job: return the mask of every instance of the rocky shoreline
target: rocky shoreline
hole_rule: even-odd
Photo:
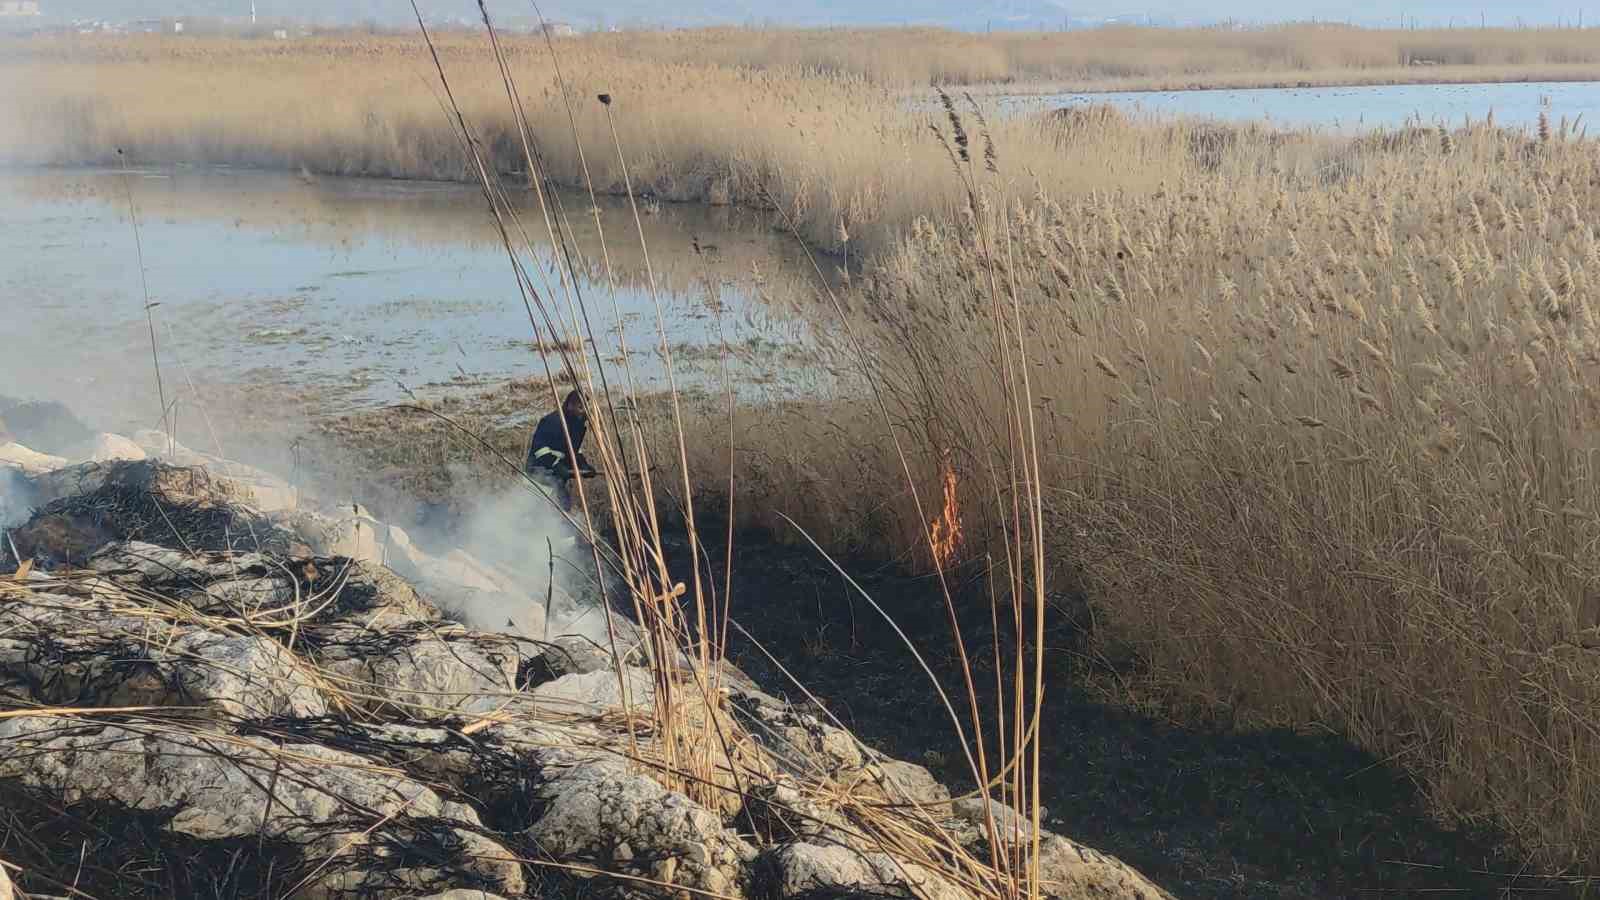
[[[789,705],[728,666],[661,658],[619,611],[607,614],[616,648],[572,632],[512,575],[462,552],[430,556],[357,507],[332,511],[267,473],[185,449],[157,433],[83,436],[33,449],[0,430],[0,520],[12,517],[0,547],[0,861],[2,900],[15,896],[426,897],[453,900],[490,897],[949,898],[1002,896],[1012,887],[992,862],[1033,841],[1028,822],[984,796],[953,797],[926,769],[876,753],[814,708]],[[1040,897],[1160,899],[1171,896],[1120,861],[1053,833],[1040,834]],[[451,612],[489,595],[527,615],[505,628],[452,622]]]

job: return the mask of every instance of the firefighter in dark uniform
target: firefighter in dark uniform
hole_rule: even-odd
[[[563,510],[570,510],[572,503],[570,483],[574,477],[594,477],[597,473],[582,454],[581,449],[587,433],[587,414],[584,399],[579,391],[573,389],[566,397],[560,409],[550,413],[540,420],[533,434],[524,470],[539,482],[557,501]],[[568,435],[570,435],[572,454],[568,452]]]

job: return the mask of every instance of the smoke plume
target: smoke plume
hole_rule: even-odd
[[[11,468],[0,466],[0,529],[7,529],[23,523],[30,514],[34,501],[34,493],[27,481]]]

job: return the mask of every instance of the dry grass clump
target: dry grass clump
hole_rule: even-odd
[[[992,483],[1017,417],[1005,404],[1017,376],[1000,363],[1018,337],[1027,348],[1041,461],[1036,484],[1043,494],[1051,555],[1076,565],[1106,641],[1137,650],[1158,689],[1263,723],[1333,728],[1416,774],[1446,817],[1501,826],[1525,855],[1550,870],[1599,863],[1587,838],[1600,821],[1600,604],[1595,601],[1600,514],[1595,467],[1600,406],[1600,235],[1585,212],[1600,203],[1600,166],[1592,142],[1529,139],[1480,128],[1398,145],[1354,144],[1338,175],[1194,176],[1138,198],[1112,191],[1002,203],[981,189],[959,221],[923,221],[865,283],[859,306],[898,427],[931,491],[939,459],[949,453],[961,473],[970,547],[1005,553],[992,536],[1011,512],[966,486]],[[899,469],[881,440],[875,464],[854,451],[852,480],[864,491]],[[995,291],[1022,310],[1013,327],[989,314]]]
[[[817,76],[855,76],[874,84],[895,88],[914,88],[932,85],[970,85],[1012,81],[1016,78],[1006,43],[987,36],[936,28],[782,29],[711,28],[698,30],[618,33],[586,36],[584,40],[605,44],[623,52],[669,62],[709,62],[723,66],[761,70],[785,70]]]
[[[884,433],[876,412],[860,400],[779,401],[739,406],[729,415],[725,398],[685,398],[684,414],[696,439],[688,446],[688,465],[703,493],[696,501],[702,517],[709,522],[733,521],[736,530],[750,529],[784,543],[805,544],[790,521],[802,523],[832,551],[883,556],[904,552],[924,540],[903,476],[887,467],[886,448],[870,435]],[[641,424],[656,443],[672,433],[669,411],[657,402],[641,406]],[[676,494],[665,498],[667,508],[676,511],[682,507]],[[736,477],[729,482],[730,444]],[[916,552],[917,558],[926,561],[926,552]]]
[[[543,168],[555,182],[577,186],[584,182],[578,144],[604,146],[611,141],[601,107],[591,99],[603,91],[615,98],[619,133],[636,191],[664,199],[761,206],[779,210],[814,247],[865,254],[885,247],[918,216],[955,208],[961,192],[943,173],[941,150],[925,138],[939,111],[910,109],[895,93],[853,75],[789,69],[755,70],[699,62],[665,63],[596,41],[562,42],[563,91],[542,45],[524,40],[502,44]],[[476,178],[426,66],[427,50],[413,37],[329,37],[285,44],[216,39],[127,38],[10,42],[0,57],[7,83],[28,85],[0,99],[0,163],[99,164],[115,162],[120,147],[133,162],[234,164],[318,173],[471,180]],[[1120,128],[1085,134],[1066,152],[1032,120],[1013,119],[985,125],[1016,167],[1053,192],[1114,186],[1147,191],[1191,165],[1183,143],[1159,132]],[[440,42],[441,62],[458,87],[456,100],[477,131],[478,151],[495,171],[525,181],[524,147],[485,41],[454,34]],[[622,192],[621,158],[592,152],[587,162],[597,191]]]
[[[1226,28],[1171,29],[1115,27],[1065,32],[1009,32],[977,34],[933,28],[830,29],[713,29],[588,35],[579,41],[624,55],[674,63],[712,63],[730,67],[859,77],[892,88],[1044,83],[1077,89],[1187,88],[1191,87],[1522,80],[1589,80],[1600,74],[1600,49],[1589,34],[1579,29],[1495,29],[1369,30],[1336,25],[1300,24],[1241,30]]]
[[[336,174],[472,180],[472,172],[429,70],[427,49],[416,38],[336,37],[279,46],[243,41],[118,40],[26,43],[7,55],[7,79],[31,86],[0,101],[0,117],[30,126],[7,129],[0,158],[21,163],[104,163],[123,147],[136,162],[222,163]],[[568,131],[567,101],[591,101],[596,93],[610,92],[629,113],[623,124],[636,185],[665,199],[753,203],[772,201],[801,207],[818,203],[815,186],[840,182],[835,170],[865,148],[844,140],[844,152],[818,152],[832,130],[887,128],[872,106],[875,90],[843,78],[800,83],[782,76],[740,73],[705,65],[665,65],[572,46],[561,59],[569,88],[564,95],[542,46],[525,41],[506,48],[530,126],[546,138],[536,147],[553,178],[572,186],[583,182],[577,143]],[[440,44],[443,63],[461,87],[456,99],[475,126],[487,161],[501,173],[527,172],[524,150],[493,59],[482,39],[457,35]],[[584,144],[610,142],[597,104],[578,102],[576,127]],[[591,172],[600,191],[621,191],[623,178],[617,161],[596,153]],[[841,192],[828,203],[875,211],[881,190],[863,185],[861,197]],[[775,107],[794,113],[779,123],[771,114]]]

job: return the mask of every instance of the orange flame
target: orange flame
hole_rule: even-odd
[[[958,480],[950,461],[946,457],[943,467],[943,508],[941,514],[930,523],[932,552],[935,565],[941,569],[946,568],[952,560],[963,538],[957,495]]]

